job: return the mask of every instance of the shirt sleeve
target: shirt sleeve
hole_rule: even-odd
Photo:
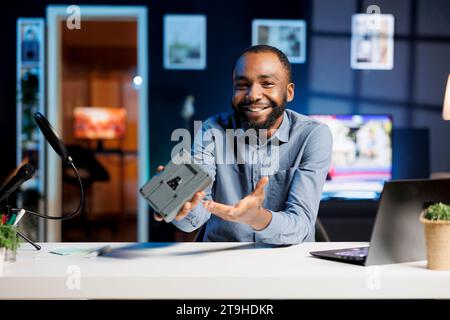
[[[213,181],[205,190],[205,199],[212,200],[212,187],[214,183],[216,174],[215,155],[215,147],[212,131],[205,123],[195,136],[192,151],[192,158],[195,164],[199,165],[204,171],[206,171]],[[178,221],[174,220],[171,223],[184,232],[191,232],[201,227],[206,222],[210,219],[211,213],[205,209],[200,202],[186,217]]]
[[[325,125],[320,125],[313,129],[305,142],[306,143],[303,156],[299,165],[295,172],[284,211],[270,211],[272,215],[271,221],[266,228],[255,233],[255,241],[272,244],[297,244],[307,240],[314,241],[315,224],[324,183],[331,163],[332,137],[330,129]]]

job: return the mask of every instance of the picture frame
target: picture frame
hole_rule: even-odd
[[[175,70],[201,70],[206,69],[206,15],[176,14],[168,14],[164,16],[164,34],[163,38],[164,58],[164,68]]]
[[[279,49],[284,53],[285,53],[291,63],[306,63],[306,22],[303,20],[284,20],[262,19],[256,19],[252,21],[252,45],[268,45],[273,46]]]
[[[390,14],[354,14],[352,17],[352,29],[351,52],[351,68],[356,69],[381,70],[389,70],[393,69],[394,63],[394,16]]]

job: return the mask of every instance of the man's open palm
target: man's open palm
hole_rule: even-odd
[[[204,207],[209,211],[224,220],[229,221],[243,223],[247,224],[258,230],[264,228],[267,224],[262,221],[262,214],[267,213],[263,206],[265,195],[264,188],[268,182],[268,177],[263,177],[258,182],[253,192],[241,200],[233,206],[226,205],[209,200],[203,202]]]

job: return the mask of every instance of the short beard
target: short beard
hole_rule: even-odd
[[[260,130],[269,130],[275,123],[284,112],[286,108],[287,98],[288,97],[284,97],[282,105],[276,105],[274,102],[270,101],[271,106],[272,110],[266,120],[262,122],[253,121],[248,119],[242,106],[233,107],[234,112],[236,117],[244,128],[245,130],[252,129],[256,130],[257,133]]]

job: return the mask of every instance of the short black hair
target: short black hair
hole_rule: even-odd
[[[248,53],[261,53],[270,52],[276,55],[281,63],[287,74],[289,82],[293,82],[292,69],[291,65],[287,57],[282,51],[275,47],[267,45],[255,45],[245,49],[236,59],[233,65],[232,73],[234,71],[237,63],[239,59],[243,56]]]

